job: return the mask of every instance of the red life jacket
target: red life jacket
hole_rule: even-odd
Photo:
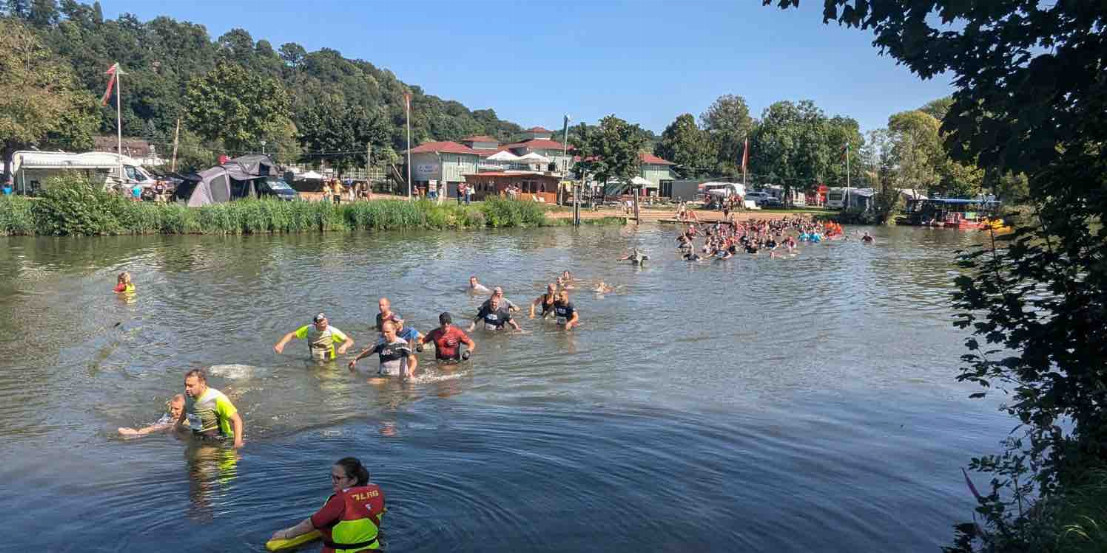
[[[377,485],[369,484],[363,486],[349,488],[338,494],[344,502],[344,510],[340,521],[323,534],[326,547],[336,551],[356,551],[379,548],[378,537],[382,516],[385,510],[383,493]]]

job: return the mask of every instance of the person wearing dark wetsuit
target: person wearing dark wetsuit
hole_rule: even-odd
[[[547,291],[531,303],[529,318],[535,318],[536,307],[541,307],[541,312],[540,316],[544,318],[553,310],[553,307],[556,300],[556,287],[553,283],[547,284]]]

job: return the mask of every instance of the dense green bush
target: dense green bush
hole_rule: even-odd
[[[83,235],[87,236],[120,233],[119,216],[124,211],[126,200],[119,196],[103,191],[101,187],[90,184],[88,181],[72,175],[66,175],[48,180],[38,200],[33,205],[32,210],[36,223],[36,229],[39,234],[58,235]]]
[[[0,235],[31,235],[35,233],[35,222],[32,207],[33,201],[25,197],[19,196],[0,196]]]
[[[500,228],[507,227],[521,227],[540,226],[546,223],[545,208],[539,203],[500,199],[489,199],[484,201],[481,208],[485,215],[489,226]]]
[[[274,199],[244,200],[193,208],[178,203],[166,204],[133,201],[107,192],[76,177],[66,176],[47,181],[42,198],[8,197],[0,198],[0,235],[200,234],[246,234],[365,230],[374,231],[408,229],[458,229],[550,226],[565,223],[546,219],[546,207],[536,203],[493,198],[480,204],[463,206],[450,202],[387,200],[334,204],[329,202],[283,201]],[[590,224],[622,223],[620,218],[585,222]]]

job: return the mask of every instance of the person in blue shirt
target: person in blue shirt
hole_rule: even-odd
[[[412,327],[405,325],[403,319],[393,316],[390,320],[395,324],[397,337],[409,343],[412,348],[419,352],[422,352],[422,347],[419,343],[423,335]]]

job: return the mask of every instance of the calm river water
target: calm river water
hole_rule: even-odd
[[[676,257],[673,227],[646,226],[492,232],[70,239],[0,239],[0,506],[8,536],[0,549],[75,550],[261,551],[270,533],[305,518],[328,497],[330,463],[349,454],[363,459],[387,495],[384,542],[390,551],[934,551],[951,537],[951,525],[970,515],[973,504],[959,471],[971,456],[994,451],[1013,423],[988,401],[966,399],[973,388],[953,382],[964,336],[951,326],[950,298],[953,250],[980,237],[941,229],[879,228],[875,247],[848,241],[804,246],[794,259],[740,256],[732,260],[689,265]],[[377,297],[384,296],[420,332],[432,329],[439,311],[472,314],[480,300],[463,292],[469,275],[503,286],[516,304],[532,300],[552,276],[566,268],[587,282],[601,278],[619,289],[603,298],[581,290],[573,297],[583,322],[572,334],[526,318],[522,336],[475,334],[479,347],[472,363],[452,372],[433,368],[429,351],[420,359],[433,370],[408,385],[371,386],[342,367],[314,365],[300,342],[275,355],[272,343],[321,311],[362,346],[371,340]],[[166,434],[123,441],[114,429],[156,421],[168,396],[182,391],[183,371],[210,367],[210,384],[231,396],[246,420],[246,446],[237,453]],[[139,294],[128,304],[110,291],[119,270],[133,272]],[[653,255],[642,270],[613,260],[635,243]]]

